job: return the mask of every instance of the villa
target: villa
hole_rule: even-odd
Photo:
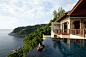
[[[31,51],[30,53],[25,56],[26,57],[86,57],[86,33],[85,35],[86,31],[85,33],[86,29],[86,0],[79,0],[78,2],[71,11],[64,13],[59,19],[54,22],[53,21],[50,27],[51,27],[51,35],[44,35],[43,33],[43,39],[44,41],[42,42],[45,47],[44,48],[42,51],[42,52],[37,51],[37,48],[40,46],[38,46]],[[54,38],[54,36],[56,36],[57,34],[57,38]]]
[[[52,22],[51,29],[51,35],[52,39],[56,34],[57,36],[57,38],[72,38],[79,39],[77,38],[82,39],[86,39],[86,31],[85,33],[86,29],[86,0],[79,0],[78,2],[71,11],[64,13],[59,19],[54,22]]]

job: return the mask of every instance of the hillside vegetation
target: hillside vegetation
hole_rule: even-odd
[[[42,28],[40,27],[47,25],[45,24],[37,24],[39,25],[29,26],[23,27],[19,27],[14,29],[13,32],[14,33],[21,35],[33,33],[36,29],[37,31],[37,28]]]
[[[30,33],[29,35],[26,35],[23,41],[23,45],[22,49],[18,51],[15,53],[9,55],[8,57],[24,57],[30,52],[37,46],[39,42],[42,42],[43,36],[41,35],[48,33],[52,32],[51,31],[51,28],[48,27],[51,26],[51,23],[56,21],[65,11],[66,10],[62,9],[62,7],[58,9],[58,14],[55,9],[53,12],[54,17],[52,21],[51,19],[50,21],[47,25],[37,29],[37,30],[34,31],[34,33]]]

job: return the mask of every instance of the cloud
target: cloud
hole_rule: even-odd
[[[54,10],[58,10],[59,7],[61,7],[67,11],[72,9],[72,8],[76,3],[78,0],[73,1],[71,0],[65,0],[67,1],[61,0],[0,0],[0,29],[6,28],[7,29],[12,29],[19,26],[21,26],[25,25],[23,26],[38,24],[36,23],[40,24],[38,23],[42,24],[45,23],[49,23],[49,22],[53,17],[52,13],[53,13]],[[8,25],[5,25],[6,24]]]

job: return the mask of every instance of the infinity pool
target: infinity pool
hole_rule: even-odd
[[[45,46],[45,47],[42,52],[37,51],[38,46],[29,53],[26,57],[86,57],[86,40],[82,40],[76,39],[78,40],[74,39],[63,39],[59,38],[61,39],[57,39],[53,38],[55,39],[48,38],[46,39],[42,42]]]
[[[57,45],[62,53],[64,57],[86,57],[86,40],[74,39],[59,39],[61,40],[57,42],[56,41]]]

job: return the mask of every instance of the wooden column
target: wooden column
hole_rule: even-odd
[[[83,29],[83,35],[85,39],[85,29]]]
[[[80,29],[82,29],[81,26],[82,28],[81,24],[82,26],[81,22],[81,18],[80,21]]]
[[[81,18],[80,20],[80,33],[79,33],[81,36],[81,29],[82,27],[81,22]]]
[[[76,28],[75,30],[75,36],[76,34]]]

